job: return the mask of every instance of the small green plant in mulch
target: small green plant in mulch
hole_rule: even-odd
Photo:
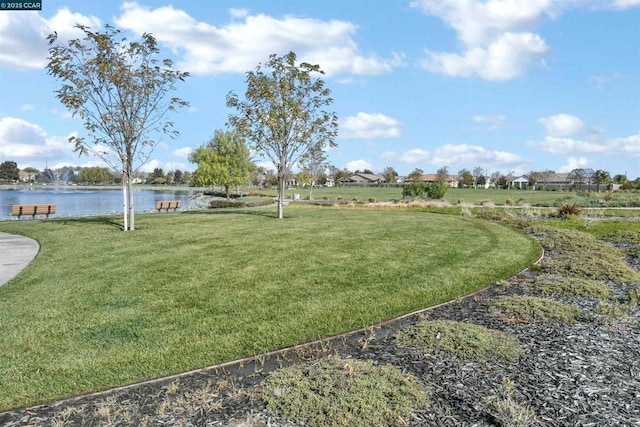
[[[628,265],[623,259],[623,252],[609,244],[601,241],[589,234],[573,230],[565,230],[542,226],[531,226],[526,230],[538,238],[545,250],[556,254],[543,260],[542,265],[545,272],[559,275],[585,278],[595,280],[609,280],[622,283],[640,283],[640,274]]]
[[[269,410],[284,418],[301,422],[309,426],[403,426],[408,424],[412,413],[417,409],[427,407],[427,393],[424,387],[415,377],[404,374],[397,368],[389,365],[377,365],[370,361],[331,357],[311,363],[282,368],[271,373],[263,385],[263,397]]]
[[[496,314],[502,317],[529,322],[547,322],[561,324],[574,324],[582,313],[581,309],[573,305],[560,302],[544,298],[524,296],[509,296],[501,298],[492,306]]]
[[[598,314],[605,316],[605,323],[613,323],[627,318],[632,310],[636,309],[640,304],[640,289],[629,291],[628,296],[628,300],[626,303],[614,302],[604,302],[595,307]]]
[[[601,236],[602,240],[623,245],[622,249],[628,256],[637,258],[640,257],[640,232],[632,230],[620,230]]]
[[[606,300],[609,298],[611,290],[603,281],[598,281],[584,278],[574,277],[569,277],[552,274],[543,273],[535,277],[533,288],[536,291],[544,295],[563,296],[578,296]]]
[[[498,387],[497,394],[490,397],[485,400],[487,406],[486,410],[491,416],[497,420],[500,426],[507,427],[527,427],[537,425],[539,421],[536,416],[535,411],[528,405],[524,405],[518,402],[514,395],[515,389],[515,385],[513,381],[505,377],[502,383]]]
[[[512,361],[516,359],[522,354],[522,350],[516,337],[496,330],[489,329],[485,327],[468,323],[448,320],[437,320],[433,321],[423,321],[398,333],[397,339],[404,344],[418,347],[421,352],[442,352],[463,358],[483,361],[496,358],[504,359]]]

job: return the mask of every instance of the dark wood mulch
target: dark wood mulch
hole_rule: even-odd
[[[622,319],[611,322],[595,311],[596,301],[586,298],[561,298],[582,308],[584,314],[576,325],[560,326],[543,323],[530,323],[496,317],[489,306],[498,298],[507,295],[533,295],[531,272],[510,278],[508,284],[494,285],[474,295],[376,327],[306,346],[217,368],[37,407],[12,410],[0,414],[0,426],[39,425],[270,426],[297,426],[295,422],[281,419],[269,412],[260,397],[260,384],[274,368],[333,354],[395,365],[421,379],[430,391],[430,406],[416,411],[409,426],[481,426],[504,425],[490,405],[491,398],[500,395],[500,387],[506,377],[514,382],[513,401],[534,411],[540,426],[640,426],[640,311],[636,307]],[[439,354],[419,354],[415,349],[399,344],[394,337],[395,332],[426,318],[465,321],[510,333],[518,337],[525,354],[515,362],[493,361],[482,363]],[[609,283],[616,297],[622,302],[630,290],[638,289],[640,284]],[[629,260],[633,268],[640,269],[638,258]]]

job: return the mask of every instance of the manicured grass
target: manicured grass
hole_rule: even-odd
[[[0,409],[31,404],[193,369],[358,328],[460,296],[513,274],[537,258],[540,248],[525,236],[508,228],[481,220],[400,209],[368,209],[298,208],[289,206],[282,221],[274,219],[274,208],[245,211],[194,211],[187,213],[137,214],[136,232],[122,233],[119,216],[71,219],[0,221],[0,231],[23,234],[39,240],[41,253],[20,276],[0,288]]]

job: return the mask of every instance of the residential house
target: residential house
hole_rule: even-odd
[[[436,174],[426,174],[419,177],[418,180],[423,182],[432,183],[437,182],[441,180],[439,176]],[[445,180],[446,184],[453,188],[457,188],[459,184],[459,180],[455,177],[451,176],[447,176]]]
[[[385,178],[383,176],[372,174],[356,172],[342,181],[348,184],[371,185],[378,184],[386,182]]]

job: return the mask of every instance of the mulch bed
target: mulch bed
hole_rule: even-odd
[[[490,406],[491,399],[499,395],[505,377],[514,383],[512,400],[535,411],[538,426],[640,426],[640,310],[636,307],[621,319],[611,321],[595,311],[596,301],[588,298],[557,298],[583,308],[583,315],[576,325],[564,326],[542,323],[525,323],[516,319],[505,319],[495,315],[490,306],[500,297],[508,295],[535,295],[531,286],[533,273],[525,272],[468,297],[375,327],[308,345],[227,365],[111,391],[30,408],[22,408],[0,413],[0,426],[38,425],[271,426],[298,426],[294,421],[281,419],[268,411],[261,397],[261,384],[270,371],[279,367],[330,355],[372,360],[381,364],[392,364],[419,378],[430,391],[430,407],[417,410],[409,422],[409,426],[481,426],[504,425]],[[526,354],[515,362],[494,360],[484,363],[438,354],[421,354],[395,340],[394,333],[425,318],[464,321],[515,334]],[[630,290],[637,289],[640,284],[609,283],[616,298],[622,303]],[[636,269],[640,269],[640,261],[636,258],[627,261]]]

